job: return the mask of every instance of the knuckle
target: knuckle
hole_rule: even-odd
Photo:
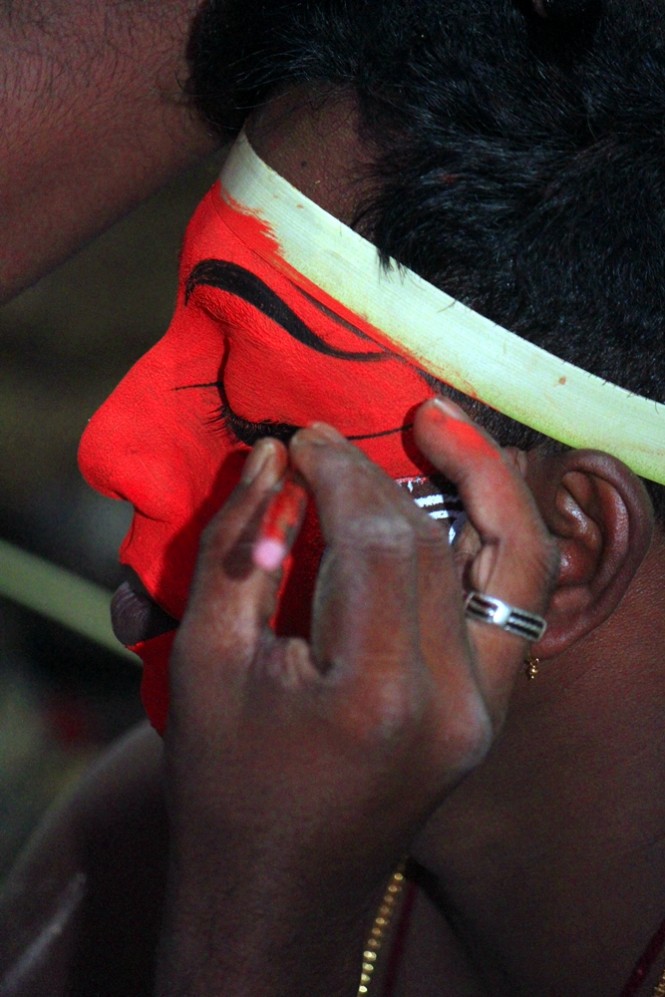
[[[341,446],[309,447],[298,447],[295,452],[296,462],[315,488],[336,491],[352,486],[354,482],[369,475],[372,467],[363,453],[351,444]],[[298,439],[303,431],[301,431],[294,440]]]
[[[413,766],[423,772],[438,773],[437,780],[449,785],[455,784],[483,762],[494,740],[495,728],[480,696],[470,694],[466,700],[451,702],[443,712],[433,700],[431,688],[425,683],[405,681],[403,676],[377,682],[371,691],[363,695],[361,705],[354,697],[344,710],[343,733],[345,745],[370,757],[391,757],[393,761],[410,759]]]
[[[410,674],[395,669],[395,661],[389,660],[383,664],[375,658],[372,663],[372,674],[370,680],[362,680],[361,689],[354,685],[345,697],[342,712],[345,741],[371,749],[385,750],[389,746],[402,741],[408,733],[419,729],[427,706],[427,698],[423,690]]]
[[[425,515],[420,515],[417,510],[384,507],[371,510],[357,512],[343,524],[339,540],[358,550],[367,551],[375,550],[397,558],[415,558],[420,552],[442,554],[448,547],[446,535],[439,525]]]
[[[418,727],[424,708],[423,696],[420,690],[415,687],[413,682],[404,675],[397,675],[377,683],[369,705],[374,739],[384,742],[393,740],[403,732]]]
[[[495,727],[482,699],[476,695],[468,697],[464,703],[457,703],[441,727],[444,743],[441,751],[447,761],[451,776],[460,778],[479,766],[485,758],[493,742],[495,734]]]
[[[358,513],[346,522],[343,532],[343,540],[354,548],[363,550],[378,549],[386,553],[401,556],[411,556],[416,548],[416,540],[413,526],[403,516],[390,511],[382,511]]]

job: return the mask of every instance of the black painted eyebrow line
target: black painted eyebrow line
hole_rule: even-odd
[[[386,352],[356,352],[342,350],[329,345],[303,322],[276,293],[252,272],[228,261],[209,259],[198,262],[187,278],[185,292],[185,305],[198,285],[209,286],[229,292],[247,302],[279,325],[293,338],[314,351],[339,359],[363,362],[381,361],[391,355]]]
[[[314,307],[323,314],[348,330],[359,339],[377,346],[378,345],[374,339],[367,334],[363,332],[352,323],[339,315],[331,308],[318,301],[314,296],[298,286],[293,281],[289,281],[294,292],[306,300]],[[381,352],[389,353],[390,351],[383,348]]]

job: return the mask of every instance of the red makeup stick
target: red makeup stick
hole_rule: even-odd
[[[292,476],[286,476],[280,490],[273,498],[267,508],[257,537],[253,545],[252,560],[257,567],[269,572],[275,571],[281,567],[288,552],[292,535],[297,527],[307,500],[305,489]]]

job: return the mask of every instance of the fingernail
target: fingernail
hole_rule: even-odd
[[[293,437],[292,444],[298,445],[302,440],[316,443],[325,441],[335,443],[345,442],[345,437],[330,425],[322,422],[313,422],[306,427],[305,435],[301,431]]]
[[[443,412],[449,417],[462,421],[469,422],[470,420],[464,411],[456,404],[446,397],[440,396],[436,396],[429,402],[435,407]]]
[[[326,423],[317,421],[310,424],[309,428],[314,430],[327,439],[333,442],[345,442],[345,437],[333,427]]]
[[[252,483],[258,476],[270,459],[274,456],[275,448],[274,443],[269,439],[263,439],[257,442],[247,458],[243,467],[241,479],[243,484],[248,485]]]

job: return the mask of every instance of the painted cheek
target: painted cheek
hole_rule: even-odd
[[[162,523],[136,513],[131,528],[120,550],[120,560],[135,570],[154,599],[171,615],[180,620],[184,612],[195,567],[201,533],[213,516],[224,503],[239,480],[241,469],[245,459],[245,451],[235,450],[216,462],[202,463],[199,481],[201,492],[183,514],[175,514]]]
[[[141,688],[141,696],[144,707],[151,724],[160,735],[164,734],[167,722],[169,703],[168,663],[175,638],[175,630],[137,645],[131,649],[140,657],[143,663],[143,670]]]

